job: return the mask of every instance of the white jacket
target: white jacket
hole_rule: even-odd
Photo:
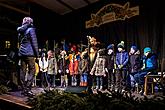
[[[49,71],[48,70],[48,58],[47,60],[44,56],[42,60],[41,59],[40,57],[39,62],[40,71],[45,72]]]

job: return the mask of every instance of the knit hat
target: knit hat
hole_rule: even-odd
[[[124,48],[124,41],[121,41],[117,46],[117,48]]]
[[[109,44],[111,45],[108,45],[107,49],[113,49],[114,48],[114,44]]]
[[[145,47],[144,50],[144,54],[148,52],[151,52],[151,48],[149,47]]]
[[[133,45],[132,44],[131,48],[136,51],[138,50],[137,46]]]

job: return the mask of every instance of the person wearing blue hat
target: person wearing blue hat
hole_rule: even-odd
[[[122,41],[117,45],[118,51],[116,55],[116,71],[115,75],[116,81],[116,88],[120,90],[125,91],[127,89],[126,82],[127,78],[126,80],[127,74],[127,68],[128,70],[127,66],[129,58],[128,52],[125,51],[124,41]]]
[[[150,52],[151,54],[151,48],[150,47],[146,47],[145,49],[144,47],[144,55],[147,56]]]
[[[148,72],[151,72],[151,74],[156,74],[156,70],[158,67],[157,59],[157,55],[153,53],[152,52],[151,48],[149,47],[145,47],[143,51],[144,53],[143,57],[142,58],[143,65],[140,71],[136,74],[134,76],[136,82],[141,88],[140,94],[143,95],[144,91],[143,86],[144,88],[144,80],[145,74],[146,76]]]
[[[114,57],[115,59],[114,52],[114,44],[109,44],[107,47],[107,67],[108,71],[107,69],[108,73],[107,71],[107,77],[105,78],[107,78],[105,82],[106,83],[106,87],[110,90],[114,90],[115,88],[115,81],[114,66],[115,62]]]
[[[128,68],[129,74],[129,78],[126,79],[128,79],[127,83],[128,81],[128,87],[131,88],[129,89],[134,91],[135,90],[134,86],[135,88],[135,81],[133,75],[134,77],[134,73],[135,74],[139,71],[141,67],[140,62],[140,52],[137,47],[136,45],[132,45],[130,49],[129,56],[129,70]]]

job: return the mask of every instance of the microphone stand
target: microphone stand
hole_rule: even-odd
[[[55,85],[56,80],[55,82],[56,78],[55,76],[56,74],[56,68],[57,70],[56,65],[56,55],[55,57],[56,53],[56,48],[55,50],[56,46],[55,47],[56,44],[54,39],[54,60],[53,58],[54,65],[53,63],[54,67],[54,71],[53,80],[53,85],[55,88],[56,84]]]
[[[63,55],[62,58],[62,64],[63,68],[62,69],[64,70],[62,70],[64,77],[63,75],[63,80],[62,85],[64,86],[65,84],[65,88],[67,86],[66,81],[68,79],[65,78],[66,72],[65,65],[66,67],[65,62],[65,55]],[[63,50],[65,50],[65,41],[64,39],[63,46]],[[61,78],[61,80],[62,80],[62,79]]]

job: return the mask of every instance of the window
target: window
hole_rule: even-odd
[[[10,48],[11,43],[9,42],[11,41],[5,41],[5,48]]]

